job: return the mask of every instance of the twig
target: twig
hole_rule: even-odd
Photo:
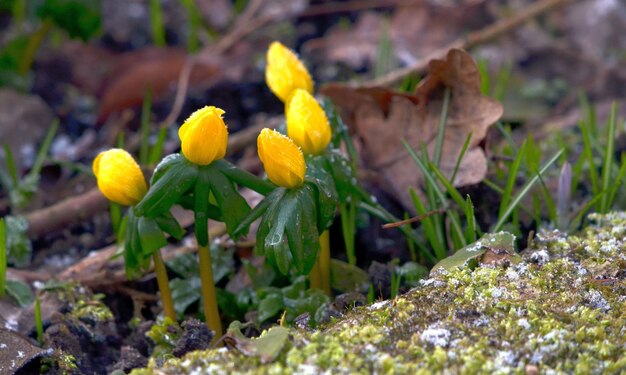
[[[542,0],[531,5],[527,8],[508,18],[496,22],[478,31],[469,34],[468,36],[459,38],[445,47],[432,52],[410,66],[395,70],[379,78],[366,82],[361,86],[368,87],[387,86],[396,83],[408,74],[425,72],[431,59],[442,58],[449,50],[454,48],[469,49],[479,44],[483,44],[499,37],[519,27],[531,19],[536,17],[541,14],[556,9],[574,0]]]
[[[384,229],[396,228],[408,224],[421,221],[433,215],[438,214],[446,213],[446,209],[442,208],[441,209],[437,209],[418,216],[412,217],[408,219],[396,222],[388,223],[381,226]]]

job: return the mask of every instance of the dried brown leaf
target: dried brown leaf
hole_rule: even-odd
[[[479,145],[484,138],[489,127],[502,116],[503,109],[500,103],[480,94],[480,76],[473,58],[465,51],[454,49],[449,51],[445,60],[432,60],[429,66],[429,72],[418,88],[415,95],[398,93],[384,88],[362,89],[337,84],[325,86],[320,92],[332,99],[340,109],[343,117],[351,126],[361,144],[361,157],[366,167],[378,173],[381,184],[386,191],[397,198],[408,208],[413,208],[408,187],[423,187],[423,175],[402,144],[404,138],[415,150],[420,150],[423,143],[432,159],[436,136],[442,110],[444,93],[447,87],[451,91],[440,169],[450,179],[464,143],[471,131],[472,135],[470,146],[462,161],[454,183],[456,187],[479,183],[487,173],[487,161],[483,150]]]

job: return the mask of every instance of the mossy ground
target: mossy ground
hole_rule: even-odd
[[[524,261],[518,265],[479,266],[472,270],[465,268],[436,274],[408,293],[395,299],[356,309],[318,332],[294,331],[278,358],[272,363],[261,363],[260,358],[224,348],[194,352],[181,359],[170,360],[163,366],[152,366],[133,374],[232,373],[352,373],[549,373],[609,374],[626,372],[626,228],[626,213],[619,213],[603,216],[591,216],[593,224],[577,235],[566,236],[555,231],[538,235],[523,254]]]

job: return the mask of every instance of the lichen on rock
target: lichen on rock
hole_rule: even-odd
[[[542,232],[529,243],[529,248],[522,252],[522,263],[483,264],[474,269],[462,268],[438,272],[407,293],[393,300],[357,308],[317,332],[292,330],[291,338],[275,361],[263,364],[258,358],[224,348],[193,352],[182,358],[171,360],[163,366],[136,370],[133,374],[226,373],[391,373],[531,373],[626,373],[626,220],[626,213],[589,216],[593,224],[576,235],[567,236],[559,232]]]

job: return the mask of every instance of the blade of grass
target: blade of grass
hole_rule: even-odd
[[[461,210],[466,211],[465,203],[466,203],[459,192],[445,176],[439,169],[435,167],[433,163],[430,164],[432,171],[438,179],[443,185],[446,191],[455,202],[461,209]]]
[[[451,210],[447,212],[447,217],[449,218],[451,227],[450,236],[455,251],[462,248],[466,246],[467,244],[465,240],[465,235],[460,224],[460,215],[455,211]]]
[[[389,222],[396,222],[400,220],[394,216],[381,207],[379,205],[375,206],[370,203],[366,201],[362,201],[364,202],[359,202],[359,208],[380,219]],[[411,238],[418,247],[423,255],[433,264],[437,263],[438,259],[422,245],[419,238],[416,234],[412,229],[408,230],[404,227],[398,227],[406,236]]]
[[[518,154],[518,150],[514,140],[513,140],[510,129],[505,128],[505,126],[499,121],[497,122],[496,123],[496,128],[501,132],[508,144],[511,148],[514,154]]]
[[[449,106],[451,91],[449,87],[445,88],[442,110],[439,121],[439,125],[437,134],[433,160],[435,166],[439,167],[440,163],[443,146],[444,138]]]
[[[148,160],[148,165],[156,165],[163,156],[163,151],[164,143],[167,137],[167,127],[161,127],[158,132],[156,141],[154,145],[150,150],[150,154]]]
[[[495,232],[499,231],[502,226],[512,212],[539,179],[539,176],[543,175],[546,171],[559,158],[563,150],[561,150],[553,156],[550,160],[545,163],[543,167],[539,171],[539,173],[529,180],[515,197],[509,204],[502,215],[500,215],[498,221],[494,227],[493,231]]]
[[[444,194],[442,192],[438,187],[434,177],[431,171],[427,166],[408,143],[404,140],[402,140],[403,145],[407,150],[412,159],[413,159],[420,169],[426,181],[427,186],[429,185],[433,187],[433,192],[437,197],[444,205],[447,201]],[[434,209],[438,207],[432,207]]]
[[[17,170],[12,152],[10,148],[7,144],[4,144],[4,149],[7,167],[9,174],[11,182],[11,187],[7,186],[8,191],[12,186],[13,188],[18,185],[19,181]]]
[[[474,208],[473,204],[469,195],[466,196],[465,212],[466,222],[465,239],[468,244],[476,242],[476,224]]]
[[[568,229],[571,232],[578,228],[582,221],[583,217],[601,198],[603,194],[600,194],[595,196],[579,209],[574,217],[571,221]]]
[[[587,159],[587,163],[589,170],[589,178],[591,182],[591,186],[593,195],[598,195],[600,192],[596,167],[595,164],[590,131],[589,126],[585,121],[580,121],[579,126],[582,134],[583,142],[583,152]]]
[[[444,246],[439,235],[438,235],[436,227],[437,223],[434,221],[432,216],[427,216],[422,222],[422,229],[426,238],[430,245],[437,259],[444,259],[447,255],[447,251]],[[409,192],[417,214],[420,215],[424,215],[428,212],[417,192],[413,188],[409,188]]]
[[[521,163],[524,158],[526,153],[525,151],[527,142],[525,140],[517,153],[517,154],[508,172],[508,178],[504,189],[503,190],[501,198],[501,202],[499,207],[498,216],[501,219],[505,212],[509,204],[516,181],[517,176]]]
[[[602,168],[602,175],[601,173],[602,180],[601,187],[602,191],[608,192],[611,184],[611,175],[614,157],[615,134],[617,121],[616,120],[617,103],[613,102],[611,106],[610,114],[608,122],[608,137],[606,145],[606,149],[604,152],[604,160]],[[604,194],[600,202],[600,213],[606,213],[610,208],[609,194]]]
[[[608,208],[612,207],[617,193],[618,188],[621,186],[625,176],[626,176],[626,153],[622,153],[621,158],[620,166],[617,175],[608,191]]]
[[[493,89],[492,93],[492,97],[498,101],[502,101],[507,84],[511,75],[512,67],[512,63],[508,62],[503,65],[499,71],[496,79],[496,83]]]
[[[460,165],[465,154],[470,144],[472,136],[473,136],[473,132],[469,132],[467,137],[463,145],[460,153],[455,164],[454,170],[450,180],[451,184],[454,184]]]
[[[411,238],[407,237],[406,238],[407,244],[411,258],[412,261],[415,262],[417,261],[417,255],[415,247],[415,244]],[[403,218],[404,216],[404,220],[408,220],[410,215],[406,212],[405,212]],[[405,226],[408,230],[412,230],[410,224],[405,224]]]
[[[165,37],[165,33],[162,14],[162,10],[160,0],[150,0],[149,6],[150,16],[150,22],[152,31],[152,35],[154,44],[158,47],[162,47],[166,45]]]
[[[51,144],[58,129],[59,125],[59,120],[55,119],[52,123],[50,128],[47,133],[38,152],[34,163],[32,168],[28,175],[33,176],[39,175],[40,172],[46,157],[47,157]]]

